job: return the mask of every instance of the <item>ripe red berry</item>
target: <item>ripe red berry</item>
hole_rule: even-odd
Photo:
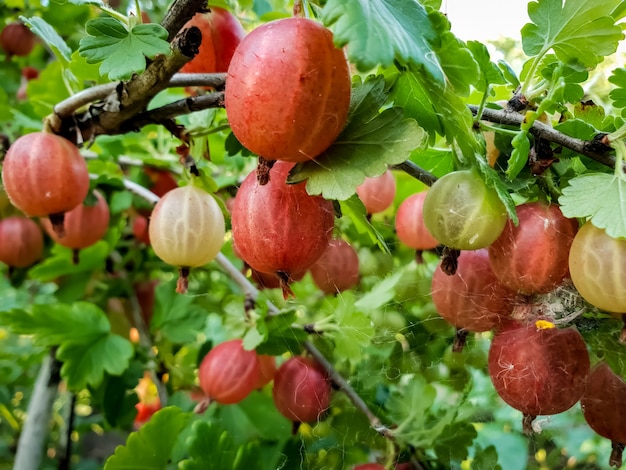
[[[103,196],[99,191],[94,191],[93,194],[96,200],[96,204],[90,205],[81,204],[65,214],[65,235],[61,238],[55,233],[49,220],[44,218],[41,221],[48,235],[57,243],[63,246],[76,250],[82,249],[92,245],[103,238],[108,228],[110,216],[109,206]]]
[[[0,33],[0,45],[7,55],[24,56],[29,55],[35,45],[36,37],[27,26],[21,23],[12,23],[7,25],[6,25]]]
[[[359,198],[363,203],[368,214],[373,214],[385,211],[393,202],[396,192],[396,184],[395,179],[391,171],[387,170],[380,176],[371,178],[366,177],[364,182],[356,188],[356,192]]]
[[[251,267],[258,271],[275,275],[280,278],[286,295],[290,293],[288,286],[293,274],[306,271],[322,254],[329,242],[334,225],[334,214],[332,203],[320,197],[309,195],[306,191],[305,183],[290,185],[286,184],[287,175],[293,164],[278,161],[271,169],[269,182],[264,185],[258,184],[256,170],[250,173],[239,188],[232,211],[232,231],[234,243],[239,256]]]
[[[521,204],[516,210],[520,223],[516,226],[509,220],[501,234],[489,247],[489,256],[495,273],[502,283],[514,290],[528,295],[546,293],[558,286],[568,274],[568,258],[573,239],[578,229],[578,221],[564,217],[557,205],[550,205],[540,202]]]
[[[208,398],[222,404],[231,404],[240,402],[256,389],[259,383],[259,365],[256,352],[252,350],[244,350],[242,339],[233,339],[219,344],[211,349],[202,361],[199,370],[199,376],[200,386]]]
[[[592,370],[589,376],[585,391],[580,401],[581,407],[585,420],[593,430],[601,436],[608,439],[612,442],[613,449],[609,462],[609,466],[622,467],[622,452],[626,443],[626,428],[624,424],[626,417],[626,383],[621,377],[614,373],[608,364],[600,361]]]
[[[289,419],[296,422],[313,422],[319,420],[330,405],[331,389],[330,382],[325,372],[313,359],[302,357],[291,357],[278,368],[274,380],[273,396],[274,402],[279,412]]]
[[[43,132],[34,132],[18,138],[11,146],[5,155],[2,171],[2,180],[7,194],[13,205],[29,216],[34,217],[49,216],[58,235],[63,236],[63,225],[64,213],[73,209],[83,202],[89,190],[89,176],[86,164],[76,147],[69,141],[59,136]]]
[[[581,397],[585,389],[590,367],[589,356],[585,342],[579,332],[573,327],[561,329],[546,321],[540,320],[532,324],[522,326],[513,325],[496,333],[493,338],[489,353],[489,373],[493,384],[497,392],[504,401],[524,414],[523,428],[526,433],[532,433],[532,422],[536,416],[557,414],[571,408]]]
[[[228,119],[233,133],[245,148],[269,160],[279,160],[298,162],[315,158],[333,143],[345,125],[350,101],[351,82],[347,61],[343,51],[334,45],[332,33],[321,24],[309,19],[292,17],[272,21],[259,26],[247,35],[236,50],[229,67],[225,91],[225,106]]]
[[[43,236],[40,228],[33,220],[19,216],[12,216],[4,219],[0,220],[0,261],[11,267],[21,268],[26,267],[31,265],[41,258],[43,250]]]
[[[398,238],[404,245],[417,250],[428,250],[437,247],[440,243],[429,232],[424,222],[423,209],[424,201],[427,195],[427,190],[414,194],[404,199],[398,208],[395,219],[395,225]]]
[[[347,242],[341,239],[334,239],[329,242],[327,247],[321,256],[310,268],[310,272],[314,282],[325,294],[335,294],[356,286],[359,281],[359,259],[357,254],[353,247]]]
[[[433,274],[431,290],[433,303],[441,316],[447,321],[456,327],[475,332],[489,331],[500,326],[503,320],[510,316],[513,310],[516,297],[516,293],[499,282],[491,266],[487,249],[462,251],[458,259],[458,266],[454,275],[448,275],[438,267]]]

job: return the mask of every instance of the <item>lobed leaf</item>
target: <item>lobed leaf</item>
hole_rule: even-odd
[[[57,353],[57,358],[63,362],[61,369],[61,375],[71,390],[78,391],[83,389],[88,385],[96,387],[101,383],[105,372],[114,375],[120,375],[128,368],[130,359],[134,356],[134,347],[127,339],[117,335],[110,334],[102,336],[95,341],[88,343],[65,343],[60,346]]]
[[[563,189],[559,202],[561,210],[567,218],[590,218],[591,222],[597,227],[605,230],[608,235],[615,238],[626,237],[626,182],[613,174],[601,173],[587,173],[571,179],[568,186]]]
[[[178,439],[180,433],[187,424],[191,418],[191,414],[184,412],[173,405],[162,409],[155,413],[148,422],[141,427],[139,431],[131,433],[127,440],[126,445],[117,447],[114,454],[108,458],[104,466],[104,470],[125,470],[132,469],[136,470],[161,469],[166,468],[169,462],[171,453]]]
[[[79,53],[86,58],[88,63],[100,63],[100,74],[108,76],[110,80],[128,79],[135,73],[139,73],[145,70],[146,58],[153,58],[158,54],[168,54],[170,50],[169,43],[166,41],[168,34],[164,28],[156,24],[141,24],[128,31],[120,22],[113,18],[100,18],[89,21],[86,25],[86,32],[91,35],[80,40]]]
[[[606,56],[615,52],[619,41],[625,37],[611,14],[620,0],[597,1],[581,0],[545,0],[538,0],[528,4],[528,13],[532,22],[525,25],[521,30],[523,51],[530,56],[542,56],[551,49],[562,62],[579,69],[593,68]]]
[[[402,65],[422,66],[432,79],[442,84],[446,80],[441,66],[430,43],[437,42],[437,32],[425,8],[415,0],[328,0],[321,13],[321,21],[333,32],[335,42],[339,48],[348,45],[348,57],[362,71],[368,71],[379,65],[386,67],[390,66],[396,61]]]

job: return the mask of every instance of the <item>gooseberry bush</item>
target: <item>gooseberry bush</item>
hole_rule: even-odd
[[[487,44],[456,36],[442,0],[232,0],[194,0],[30,2],[15,0],[0,3],[0,439],[0,469],[356,469],[486,469],[605,468],[621,466],[625,438],[622,415],[626,374],[626,213],[624,159],[626,152],[626,73],[620,53],[626,8],[619,0],[531,0],[526,25],[512,38]]]

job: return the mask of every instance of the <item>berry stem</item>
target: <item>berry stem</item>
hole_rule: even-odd
[[[533,421],[536,419],[536,415],[523,414],[522,427],[522,429],[524,434],[528,435],[532,435],[534,432],[532,425]]]
[[[609,465],[618,468],[622,466],[622,462],[623,460],[622,456],[625,445],[618,442],[612,441],[612,450],[609,461]]]
[[[65,213],[58,213],[54,214],[50,214],[49,219],[52,225],[53,229],[55,233],[59,238],[63,238],[65,235],[65,229],[64,225]]]
[[[190,267],[179,267],[179,275],[176,288],[176,292],[182,294],[187,293],[188,289],[188,279],[190,272]]]

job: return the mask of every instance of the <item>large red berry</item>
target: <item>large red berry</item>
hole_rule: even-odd
[[[622,467],[622,452],[626,442],[626,428],[624,424],[626,419],[626,383],[621,377],[614,373],[608,364],[600,361],[592,370],[588,379],[586,388],[580,402],[584,417],[591,428],[601,436],[612,441],[613,451],[610,458],[609,466]]]
[[[40,228],[33,220],[19,216],[11,216],[0,221],[0,261],[12,267],[20,268],[30,266],[41,257],[43,250],[43,236]]]
[[[199,370],[199,376],[200,386],[208,398],[222,404],[231,404],[240,402],[259,386],[259,364],[256,352],[252,350],[244,350],[242,339],[234,339],[219,344],[211,349],[202,361]]]
[[[320,258],[311,266],[310,271],[314,282],[325,294],[335,294],[351,288],[357,285],[359,281],[359,259],[357,254],[353,247],[347,241],[340,239],[334,239],[329,242],[327,247]]]
[[[89,190],[89,176],[86,164],[75,145],[62,137],[44,132],[34,132],[18,138],[11,146],[5,156],[2,171],[2,180],[7,194],[13,205],[28,215],[34,217],[50,216],[62,232],[62,215],[73,209],[83,202]]]
[[[7,55],[26,56],[31,52],[35,44],[36,38],[35,36],[28,27],[21,23],[12,23],[5,26],[0,34],[0,45]]]
[[[509,317],[514,307],[516,293],[499,282],[491,267],[487,249],[462,251],[458,259],[458,266],[454,275],[448,275],[438,266],[433,275],[431,289],[433,302],[440,315],[447,321],[456,327],[475,332],[487,331],[499,327],[503,320]]]
[[[85,248],[92,245],[103,238],[108,228],[110,216],[109,206],[100,192],[94,191],[93,193],[96,200],[95,204],[89,205],[81,204],[65,214],[65,235],[61,238],[55,233],[49,220],[47,219],[42,219],[42,223],[49,236],[56,242],[63,246],[77,250]]]
[[[568,258],[573,239],[578,229],[578,221],[564,217],[557,205],[549,205],[542,202],[533,202],[520,205],[516,209],[519,220],[517,227],[509,220],[501,234],[489,247],[489,255],[494,271],[501,282],[510,288],[522,293],[531,295],[549,292],[562,282],[568,274]]]
[[[227,116],[233,133],[247,149],[269,160],[282,160],[294,162],[306,161],[315,158],[333,143],[345,125],[350,101],[351,82],[347,61],[342,50],[334,46],[332,33],[321,24],[309,19],[293,17],[272,21],[256,28],[245,37],[235,52],[228,71],[225,93],[225,104]]]
[[[322,254],[328,245],[334,225],[334,214],[332,203],[320,197],[308,195],[305,183],[289,185],[285,181],[293,164],[278,161],[271,169],[269,182],[264,185],[258,184],[256,171],[251,172],[245,179],[237,193],[232,212],[232,230],[234,243],[239,256],[254,270],[279,276],[287,284],[293,274],[306,271]]]
[[[324,370],[313,359],[302,357],[292,357],[282,364],[277,371],[274,379],[273,398],[278,411],[289,419],[296,422],[313,422],[319,420],[330,405],[331,389],[330,382]]]
[[[584,391],[590,368],[590,360],[586,345],[578,330],[572,327],[561,329],[546,321],[540,320],[532,324],[522,326],[513,325],[496,333],[493,338],[489,353],[489,373],[496,391],[504,401],[524,414],[524,431],[530,434],[532,420],[539,415],[553,415],[571,408],[581,397]]]

